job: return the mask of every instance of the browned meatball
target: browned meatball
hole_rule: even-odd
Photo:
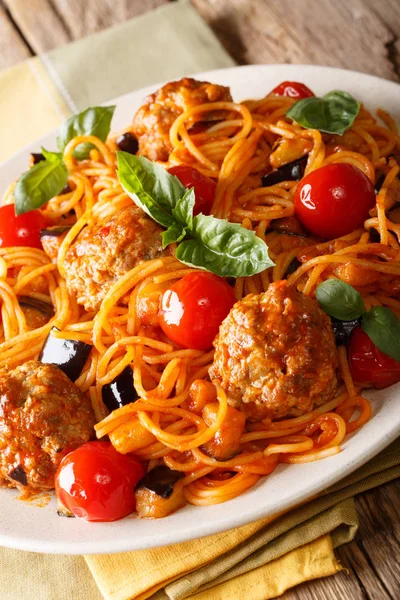
[[[139,153],[154,161],[167,161],[172,148],[169,137],[170,128],[179,115],[192,107],[206,103],[223,101],[230,102],[232,99],[229,88],[211,83],[198,81],[190,78],[184,78],[178,81],[168,83],[156,92],[146,98],[145,103],[138,111],[135,116],[133,122],[132,132],[139,141]],[[204,113],[207,121],[221,118],[221,110],[214,113],[210,112]]]
[[[95,421],[90,402],[57,366],[36,361],[30,361],[8,372],[0,371],[0,484],[25,490],[35,491],[54,488],[54,476],[58,466],[66,452],[88,441],[92,435]]]
[[[336,346],[329,317],[320,308],[315,300],[298,292],[295,288],[288,286],[286,281],[279,281],[270,285],[266,292],[258,295],[251,294],[236,303],[222,324],[214,343],[216,350],[213,364],[210,369],[210,378],[219,380],[228,397],[228,404],[243,411],[248,417],[277,419],[285,417],[301,415],[333,398],[338,386],[337,372],[338,362]]]
[[[97,311],[105,295],[116,281],[141,262],[154,259],[169,253],[169,249],[163,252],[161,240],[162,229],[139,208],[133,205],[126,208],[102,223],[84,228],[71,246],[66,255],[65,261],[67,286],[69,291],[76,294],[78,303],[83,305],[87,311]]]

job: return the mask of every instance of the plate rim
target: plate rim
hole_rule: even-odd
[[[41,553],[73,555],[105,553],[109,554],[158,547],[187,541],[204,537],[244,525],[275,513],[266,511],[261,507],[248,514],[239,510],[236,514],[231,514],[227,510],[227,516],[218,523],[207,527],[203,524],[196,529],[202,528],[205,532],[193,534],[192,528],[183,531],[177,530],[171,539],[170,534],[164,533],[161,542],[155,544],[148,541],[141,544],[132,543],[130,539],[122,539],[105,540],[101,545],[98,540],[94,541],[85,540],[78,542],[74,541],[37,539],[25,538],[19,535],[15,536],[0,533],[0,546],[16,549]],[[396,439],[400,433],[400,421],[393,423],[391,428],[385,430],[385,434],[354,461],[337,469],[335,473],[319,480],[316,484],[311,481],[306,490],[293,494],[279,506],[279,512],[290,508],[310,498],[349,475],[374,457]],[[400,84],[377,76],[347,69],[326,66],[282,64],[277,63],[268,65],[262,64],[236,66],[197,73],[189,76],[199,78],[204,77],[217,79],[220,74],[232,74],[233,79],[237,72],[260,70],[270,71],[281,69],[284,77],[284,71],[291,71],[297,69],[301,78],[306,78],[308,73],[314,73],[322,71],[332,73],[335,77],[343,73],[355,76],[371,83],[379,84],[383,82],[395,90],[400,92]],[[16,152],[0,164],[0,172],[31,148],[45,142],[50,137],[54,137],[59,128],[55,128]],[[101,104],[120,103],[134,93],[146,95],[161,86],[165,82],[160,82],[128,93]],[[88,527],[96,527],[96,524],[89,524]],[[203,507],[196,507],[197,511]]]

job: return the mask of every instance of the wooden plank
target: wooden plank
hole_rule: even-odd
[[[377,75],[389,79],[400,80],[398,70],[389,54],[394,52],[394,34],[384,17],[387,3],[391,12],[400,18],[400,2],[396,0],[370,0],[367,4],[362,0],[302,0],[298,3],[291,0],[245,0],[222,1],[218,0],[192,0],[193,4],[212,27],[224,46],[240,64],[253,63],[307,63],[349,68]],[[379,12],[370,8],[379,4]]]
[[[400,585],[400,481],[396,481],[364,494],[357,499],[357,508],[360,516],[359,545],[368,562],[369,568],[374,571],[385,589],[392,598],[399,598]]]
[[[354,600],[395,600],[398,596],[398,591],[400,587],[400,506],[399,500],[400,492],[400,481],[394,481],[357,497],[356,502],[360,525],[356,539],[351,543],[341,547],[335,552],[346,570],[326,579],[308,582],[297,587],[283,595],[280,600],[331,600],[331,598],[348,598]]]
[[[331,600],[335,599],[340,600],[370,600],[359,583],[352,570],[350,568],[348,572],[344,570],[331,577],[310,581],[295,587],[279,597],[279,600]],[[379,598],[379,600],[386,600],[383,598]],[[378,597],[373,599],[378,600]]]
[[[28,47],[21,36],[4,9],[0,6],[0,69],[7,68],[29,57],[31,53]]]
[[[28,0],[5,0],[12,16],[28,42],[36,53],[47,51],[68,42],[111,26],[148,11],[167,2],[169,0],[145,0],[131,2],[127,0],[121,0],[117,2],[113,0]]]
[[[71,38],[67,28],[54,10],[49,0],[30,0],[28,3],[23,0],[6,0],[8,8],[19,28],[36,54],[68,42]]]

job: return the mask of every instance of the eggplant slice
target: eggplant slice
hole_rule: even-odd
[[[262,186],[267,187],[272,186],[285,181],[300,181],[304,175],[308,159],[308,154],[295,161],[288,163],[269,173],[265,174],[262,178]]]
[[[90,353],[92,346],[81,341],[58,338],[54,336],[50,332],[46,340],[39,357],[39,361],[48,364],[53,364],[59,367],[67,376],[72,382],[76,381],[81,373]],[[52,330],[60,331],[57,328],[53,327]]]
[[[25,308],[37,310],[39,312],[49,319],[54,316],[54,309],[52,305],[48,303],[29,296],[19,296],[19,303],[22,308]]]
[[[336,346],[347,345],[351,342],[350,341],[351,334],[354,328],[358,327],[361,323],[361,318],[349,321],[342,321],[335,318],[331,316],[332,328],[335,336]]]
[[[184,473],[172,470],[165,466],[161,465],[154,468],[150,471],[140,480],[135,489],[136,503],[136,509],[139,517],[150,518],[162,518],[175,511],[185,504],[182,481]]]
[[[102,387],[102,401],[111,412],[121,407],[136,401],[139,397],[133,383],[133,371],[129,365],[109,384]]]

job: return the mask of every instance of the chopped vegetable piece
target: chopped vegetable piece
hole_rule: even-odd
[[[359,318],[352,320],[342,321],[331,316],[332,328],[335,336],[336,346],[345,345],[349,345],[351,336],[353,330],[360,325],[361,321]]]
[[[71,229],[71,225],[66,225],[64,226],[56,226],[45,228],[40,231],[40,240],[44,237],[59,237]]]
[[[184,473],[178,471],[174,471],[165,466],[156,466],[141,479],[137,485],[135,493],[136,499],[136,508],[138,516],[146,518],[162,518],[175,511],[185,504],[182,480]]]
[[[57,365],[73,382],[77,379],[81,373],[90,353],[92,346],[82,341],[58,338],[54,336],[50,332],[46,340],[38,360],[43,363]],[[53,330],[59,331],[57,328],[53,327]]]
[[[273,171],[264,175],[262,178],[262,186],[267,187],[272,186],[285,181],[299,181],[303,178],[308,159],[308,155],[306,155],[290,163],[288,163]]]
[[[228,460],[234,457],[239,452],[240,446],[240,440],[244,430],[246,418],[245,414],[234,408],[228,407],[226,415],[219,429],[210,441],[203,445],[202,448],[207,454],[220,461]],[[206,424],[210,426],[215,422],[219,407],[219,402],[214,402],[205,406],[202,415]]]
[[[151,444],[157,441],[154,435],[145,428],[140,422],[139,417],[133,417],[133,418],[119,426],[116,429],[109,433],[110,440],[114,447],[119,453],[124,454],[135,451]]]
[[[103,402],[111,412],[138,399],[138,395],[134,387],[133,380],[133,373],[131,368],[129,365],[109,384],[102,387],[102,398]]]
[[[135,155],[138,151],[139,145],[137,138],[130,132],[126,132],[116,139],[116,144],[119,150]]]

